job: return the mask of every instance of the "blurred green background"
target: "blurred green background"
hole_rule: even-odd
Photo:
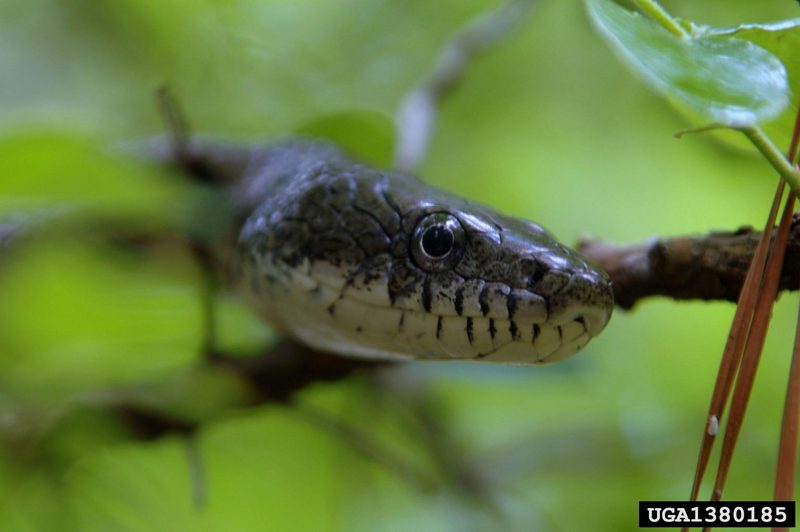
[[[282,406],[224,410],[236,386],[195,369],[201,330],[198,271],[188,253],[164,248],[145,255],[120,253],[69,229],[87,215],[117,217],[151,229],[183,222],[192,192],[151,166],[130,160],[111,149],[115,143],[164,132],[152,99],[155,86],[169,83],[196,131],[244,139],[278,137],[326,119],[358,144],[373,134],[328,117],[375,111],[391,116],[403,95],[427,72],[446,37],[494,2],[468,0],[193,0],[0,0],[0,221],[56,213],[43,235],[0,263],[0,530],[481,530],[486,529],[615,530],[636,528],[637,501],[687,497],[708,400],[733,309],[732,304],[647,301],[630,313],[617,312],[606,332],[573,359],[547,368],[524,368],[463,364],[411,364],[400,377],[423,383],[448,431],[449,442],[478,472],[495,508],[489,511],[443,480],[424,493],[356,450],[352,443]],[[617,242],[763,223],[776,180],[766,162],[699,134],[675,140],[671,133],[691,125],[632,77],[591,30],[579,1],[543,0],[521,31],[476,61],[457,93],[446,102],[430,155],[420,173],[430,182],[547,226],[566,243],[586,234]],[[725,496],[732,499],[769,499],[797,298],[786,294],[780,299]],[[364,382],[353,380],[304,390],[299,400],[369,432],[375,440],[425,468],[430,448],[403,425],[409,404]],[[223,411],[199,433],[196,444],[204,476],[206,505],[195,507],[185,445],[177,435],[143,443],[95,406],[116,392],[163,404],[187,394],[197,403],[171,405],[182,411]],[[717,26],[797,17],[797,4],[788,0],[665,1],[672,14]],[[233,300],[222,298],[222,340],[231,350],[258,346],[272,335]]]

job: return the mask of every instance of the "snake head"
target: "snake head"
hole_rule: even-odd
[[[577,352],[605,328],[613,308],[613,292],[609,278],[604,271],[561,243],[548,231],[538,224],[502,215],[491,209],[437,190],[429,193],[425,202],[413,201],[408,193],[398,192],[387,196],[402,213],[404,223],[400,235],[408,235],[408,260],[397,254],[389,289],[394,304],[408,309],[419,298],[425,311],[437,316],[438,342],[442,350],[457,358],[469,356],[488,361],[520,363],[545,363],[560,360]]]
[[[293,164],[281,161],[283,176],[277,176],[269,193],[245,224],[239,238],[246,292],[262,315],[302,341],[319,349],[352,356],[441,360],[461,359],[538,364],[560,360],[578,351],[607,325],[613,306],[611,283],[604,272],[564,245],[538,224],[512,218],[444,191],[429,186],[408,175],[384,173],[341,158],[332,163],[329,156],[315,166],[305,155],[298,175],[292,175]]]

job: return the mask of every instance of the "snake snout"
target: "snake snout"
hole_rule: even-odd
[[[555,325],[561,325],[576,321],[582,322],[590,336],[597,336],[604,328],[610,319],[613,308],[613,294],[611,282],[604,273],[593,270],[574,272],[566,286],[551,298],[550,318]]]

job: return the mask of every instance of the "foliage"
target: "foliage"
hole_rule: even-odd
[[[780,60],[762,48],[740,38],[686,38],[681,34],[676,35],[640,14],[628,11],[609,0],[589,0],[586,6],[598,29],[641,77],[680,104],[701,115],[704,120],[734,127],[753,126],[766,119],[773,118],[787,106],[789,93],[786,70]],[[781,39],[781,32],[771,32],[772,41]]]
[[[64,214],[43,239],[27,245],[0,267],[0,526],[3,530],[452,529],[489,527],[495,518],[452,490],[421,492],[290,407],[274,406],[227,413],[203,429],[197,440],[208,504],[196,510],[183,439],[174,436],[151,442],[137,441],[120,421],[88,408],[53,425],[54,415],[113,390],[157,395],[150,383],[167,383],[176,390],[193,369],[201,332],[197,269],[188,253],[164,249],[148,255],[123,254],[80,238],[69,229],[88,213],[114,215],[144,228],[186,223],[195,193],[168,173],[129,157],[119,143],[163,131],[152,101],[152,90],[164,81],[172,87],[196,131],[242,138],[272,138],[299,130],[331,135],[376,161],[387,161],[386,118],[430,65],[444,40],[491,2],[348,0],[343,2],[260,0],[183,2],[0,0],[0,121],[0,215],[5,220],[24,214]],[[772,169],[751,154],[695,135],[676,142],[669,134],[691,126],[627,73],[592,31],[579,2],[542,1],[523,31],[480,60],[445,107],[430,156],[421,172],[428,181],[544,224],[569,243],[586,230],[615,241],[760,223],[774,187]],[[615,316],[606,332],[577,357],[545,369],[422,363],[406,369],[408,380],[427,380],[460,449],[485,477],[508,529],[633,529],[637,499],[678,499],[687,496],[697,449],[696,436],[732,312],[732,305],[657,301]],[[779,303],[756,395],[740,446],[741,460],[731,473],[730,499],[763,499],[769,493],[779,414],[785,361],[769,355],[789,352],[795,295]],[[301,402],[369,430],[379,443],[413,463],[432,468],[424,440],[403,428],[411,407],[356,380],[306,390]],[[670,11],[717,28],[795,17],[796,4],[785,1],[670,1]],[[733,30],[698,29],[713,39],[735,35],[768,50],[787,66],[790,87],[796,87],[796,58],[790,58],[795,25],[774,39],[775,26],[738,26]],[[269,340],[273,335],[234,300],[221,300],[224,347],[242,351]],[[175,405],[175,409],[214,409],[239,392],[235,384],[208,379],[192,405]],[[778,102],[758,89],[757,118],[777,112]],[[765,130],[780,144],[791,105]]]

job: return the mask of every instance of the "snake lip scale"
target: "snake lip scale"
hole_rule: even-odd
[[[183,156],[206,171],[220,175],[241,228],[235,248],[220,252],[240,292],[260,316],[284,332],[315,349],[346,356],[408,360],[468,360],[538,365],[561,360],[580,350],[607,325],[613,308],[613,291],[607,274],[558,240],[539,224],[511,217],[428,185],[409,174],[383,171],[356,162],[330,144],[302,139],[268,144],[237,144],[192,138]],[[163,141],[148,153],[161,161],[176,161]]]

